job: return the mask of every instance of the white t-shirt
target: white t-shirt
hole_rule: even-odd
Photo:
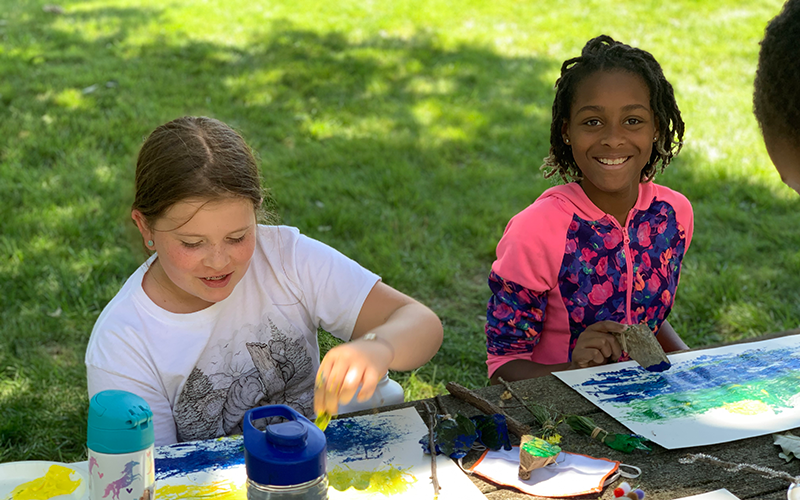
[[[101,313],[93,329],[85,357],[89,396],[106,389],[118,389],[136,393],[147,401],[153,411],[156,445],[241,433],[242,416],[248,409],[269,404],[286,404],[309,416],[313,415],[313,387],[319,363],[318,328],[322,328],[343,340],[349,340],[363,303],[379,277],[329,246],[300,234],[297,229],[284,226],[258,226],[256,248],[249,269],[228,298],[198,312],[186,314],[171,313],[156,305],[142,289],[142,280],[155,256],[140,266]]]

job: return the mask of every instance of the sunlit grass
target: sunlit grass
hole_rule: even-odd
[[[772,170],[751,111],[752,79],[763,25],[778,11],[783,0],[624,0],[553,0],[490,2],[479,0],[417,0],[385,2],[299,0],[294,2],[109,0],[63,1],[64,15],[44,13],[42,0],[0,1],[0,268],[3,303],[0,313],[0,460],[43,459],[68,461],[85,459],[86,398],[83,353],[95,318],[145,256],[129,218],[135,153],[144,136],[158,124],[184,114],[207,114],[226,121],[241,131],[260,157],[266,186],[273,194],[282,221],[343,251],[380,275],[388,283],[430,305],[446,325],[444,345],[432,362],[409,374],[391,374],[403,383],[409,399],[440,393],[448,380],[473,388],[487,384],[483,327],[488,288],[485,280],[506,221],[550,185],[537,170],[547,151],[553,85],[563,60],[577,55],[588,38],[603,33],[653,52],[673,85],[687,125],[685,149],[659,181],[686,194],[695,207],[695,229],[671,322],[692,347],[796,327],[800,321],[800,202]],[[323,350],[336,343],[323,334]]]

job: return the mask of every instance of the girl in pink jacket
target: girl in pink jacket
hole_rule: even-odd
[[[691,240],[694,219],[690,203],[683,195],[651,181],[681,149],[684,126],[671,86],[653,55],[601,35],[587,43],[580,56],[563,63],[554,103],[550,153],[542,167],[547,178],[557,174],[567,183],[548,189],[531,205],[511,219],[499,244],[488,282],[493,294],[488,303],[486,331],[489,375],[492,381],[530,378],[565,369],[599,365],[625,356],[611,332],[622,331],[626,324],[646,323],[667,352],[688,348],[666,320],[673,304],[683,258]]]

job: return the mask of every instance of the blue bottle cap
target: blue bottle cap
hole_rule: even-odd
[[[327,460],[326,453],[326,439],[324,433],[305,417],[290,407],[283,405],[270,405],[249,410],[244,414],[243,427],[246,471],[249,479],[261,485],[280,486],[296,485],[317,479],[326,473]],[[252,420],[275,416],[284,417],[287,421],[267,426],[264,432],[253,427]]]
[[[154,444],[154,433],[152,419],[153,415],[147,403],[143,398],[127,391],[115,390],[106,390],[96,394],[90,399],[87,435],[87,447],[96,452],[111,454],[119,454],[140,451]]]

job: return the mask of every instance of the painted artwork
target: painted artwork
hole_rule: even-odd
[[[326,429],[329,489],[329,499],[335,499],[434,498],[431,477],[431,456],[424,454],[418,441],[428,430],[414,407],[372,415],[333,420]],[[246,498],[246,476],[242,436],[236,436],[217,439],[178,444],[156,449],[156,498],[167,500],[210,498],[229,500]],[[439,498],[464,500],[485,498],[471,481],[450,458],[440,456],[437,460],[437,474],[441,488]]]
[[[671,368],[663,372],[648,372],[632,361],[579,370],[556,372],[556,376],[635,433],[640,434],[668,449],[673,449],[721,443],[800,427],[800,336],[789,336],[775,339],[670,355]]]

